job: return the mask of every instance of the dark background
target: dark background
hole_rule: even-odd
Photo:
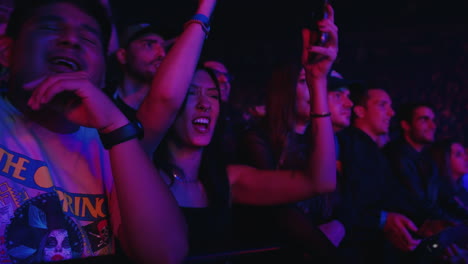
[[[467,15],[468,9],[466,0],[449,1],[399,0],[389,1],[351,0],[329,0],[335,9],[335,22],[339,28],[340,50],[334,68],[346,78],[375,81],[388,90],[394,101],[395,108],[403,102],[414,100],[427,100],[436,106],[440,121],[439,130],[441,134],[466,137],[468,129],[468,121],[464,114],[468,111],[468,52],[468,22]],[[232,95],[233,101],[246,105],[258,103],[263,93],[263,84],[269,73],[271,65],[282,58],[290,56],[298,36],[298,27],[304,20],[307,8],[313,1],[291,0],[272,1],[258,0],[219,0],[213,17],[211,33],[205,44],[203,57],[223,60],[235,77]],[[181,32],[183,25],[195,11],[197,0],[111,1],[117,24],[147,21],[159,26],[165,38],[172,38]]]
[[[453,1],[395,0],[391,1],[349,0],[330,0],[335,10],[335,22],[340,30],[340,52],[336,67],[342,70],[344,75],[348,72],[355,74],[356,52],[366,53],[366,49],[385,46],[398,51],[409,45],[423,45],[431,49],[436,49],[446,40],[444,34],[451,33],[450,38],[466,38],[468,33],[466,29],[468,19],[465,14],[468,10],[465,0]],[[306,10],[315,0],[281,0],[276,1],[258,0],[219,0],[213,17],[211,34],[205,45],[204,54],[210,57],[219,58],[225,61],[233,72],[251,72],[250,68],[261,70],[255,67],[268,65],[278,57],[289,55],[286,48],[297,35],[297,28],[307,14]],[[114,1],[110,0],[118,26],[127,23],[147,21],[157,25],[161,30],[161,34],[168,38],[175,37],[183,29],[183,24],[195,12],[197,0],[148,0]],[[384,65],[401,59],[406,64],[412,59],[421,61],[421,58],[412,58],[403,53],[399,56],[382,57],[379,64]],[[361,50],[354,50],[358,45]],[[367,71],[364,66],[363,72]]]

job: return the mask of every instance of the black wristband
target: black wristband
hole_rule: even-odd
[[[103,145],[105,149],[110,149],[116,145],[132,139],[137,138],[141,139],[143,136],[143,128],[140,122],[134,121],[123,126],[108,133],[103,134],[99,133],[100,138]]]

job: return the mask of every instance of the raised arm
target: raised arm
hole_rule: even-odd
[[[310,105],[311,147],[307,171],[308,176],[314,179],[312,183],[317,187],[317,190],[334,190],[336,186],[336,162],[334,134],[331,122],[327,96],[327,78],[338,52],[338,31],[337,27],[334,23],[334,13],[331,5],[326,5],[328,18],[318,22],[319,30],[328,34],[329,40],[322,46],[308,46],[310,34],[310,30],[306,29],[303,30],[304,49],[302,59],[303,65],[306,71],[306,77],[311,97]],[[308,62],[307,53],[317,53],[316,61]]]
[[[158,174],[154,166],[142,148],[138,140],[134,139],[115,146],[110,151],[112,170],[114,177],[122,224],[120,225],[118,237],[121,244],[127,254],[138,263],[182,263],[188,251],[186,224],[175,200],[166,185]]]
[[[145,135],[142,141],[144,148],[148,153],[152,153],[156,148],[175,118],[178,111],[183,101],[197,65],[206,35],[201,24],[195,23],[188,23],[183,31],[161,64],[153,80],[151,89],[138,111],[137,116],[143,125],[145,131]],[[209,18],[216,4],[216,0],[199,0],[199,5],[196,13],[201,14]]]
[[[310,94],[310,103],[311,147],[307,165],[304,171],[273,171],[259,170],[248,166],[230,165],[228,169],[228,175],[231,183],[234,202],[262,205],[294,202],[300,200],[308,198],[313,195],[321,193],[333,191],[336,185],[335,145],[332,126],[329,114],[327,98],[327,76],[337,55],[338,38],[336,25],[334,23],[333,10],[329,4],[327,10],[329,17],[318,22],[319,28],[322,32],[328,33],[330,39],[322,46],[310,46],[309,41],[311,31],[307,29],[303,29],[303,51],[302,62],[306,72],[306,78]],[[310,52],[315,54],[315,60],[309,63],[308,56]]]

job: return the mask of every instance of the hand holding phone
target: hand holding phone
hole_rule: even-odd
[[[310,33],[309,44],[312,46],[324,46],[327,41],[328,41],[329,37],[328,33],[320,31],[319,27],[318,27],[317,23],[322,20],[328,18],[328,14],[327,9],[328,0],[314,0],[315,4],[313,8],[308,28],[310,29]],[[312,63],[316,56],[316,54],[312,53],[309,56],[309,62]]]
[[[338,50],[338,28],[334,23],[334,11],[331,5],[327,3],[326,8],[328,18],[319,20],[314,23],[313,22],[314,28],[311,29],[312,24],[302,29],[303,48],[302,57],[302,63],[309,77],[327,76],[337,56]],[[322,45],[316,45],[319,40],[324,41]],[[326,35],[322,36],[318,33],[322,33],[326,33]]]

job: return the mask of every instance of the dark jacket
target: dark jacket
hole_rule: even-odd
[[[407,191],[414,206],[409,210],[405,214],[419,226],[425,219],[438,219],[456,221],[468,219],[468,211],[459,205],[454,198],[454,194],[452,190],[438,173],[438,169],[429,152],[426,148],[418,152],[401,137],[387,144],[384,151],[390,162],[393,173],[398,184]]]

